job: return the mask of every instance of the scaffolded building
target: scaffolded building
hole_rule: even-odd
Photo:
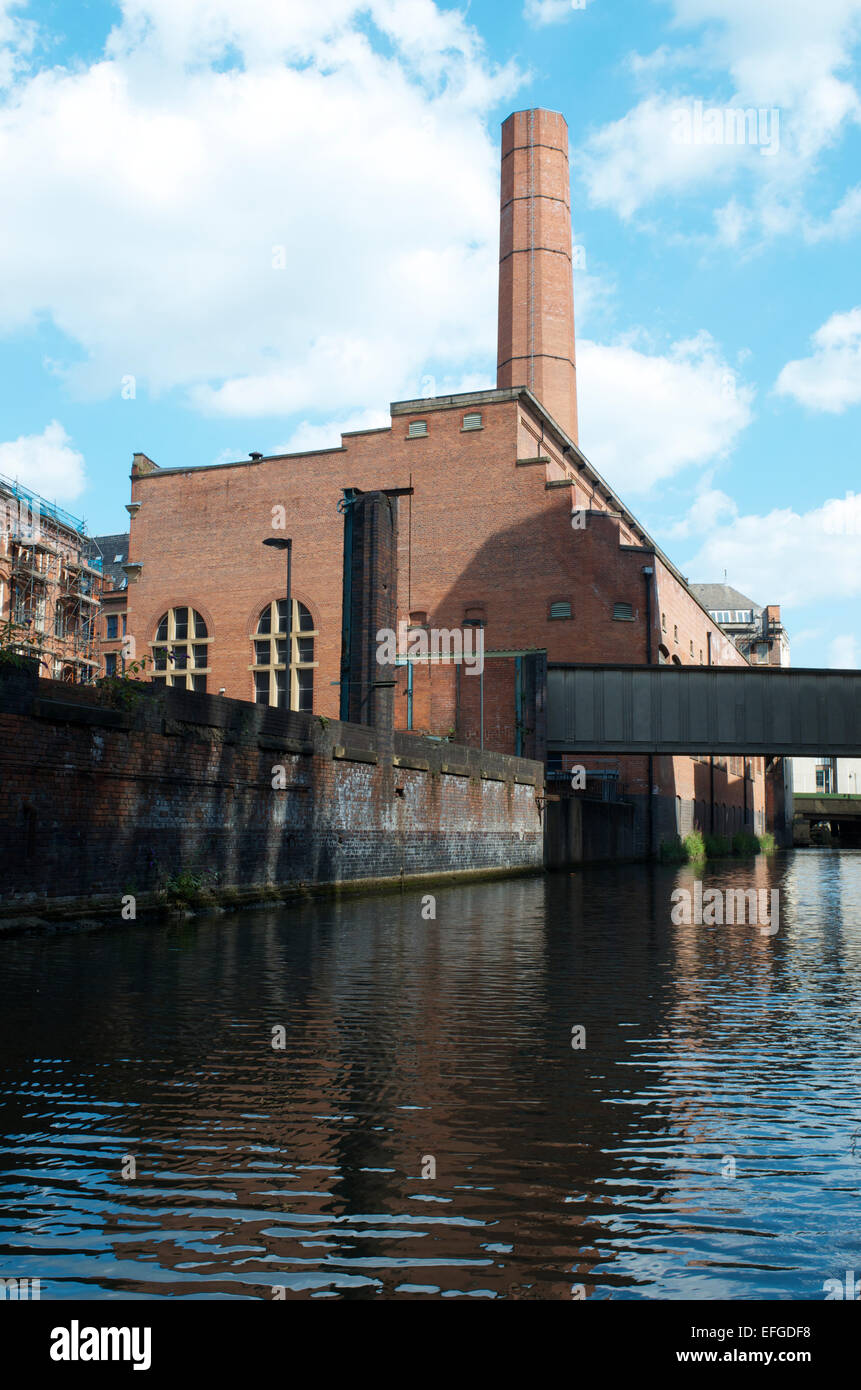
[[[90,683],[99,673],[98,646],[98,618],[102,585],[102,559],[86,534],[84,522],[15,481],[0,475],[0,631],[3,646],[39,661],[39,675],[74,683]]]

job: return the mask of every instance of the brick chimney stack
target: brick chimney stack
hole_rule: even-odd
[[[537,109],[513,113],[502,125],[498,356],[497,387],[527,386],[570,437],[577,442],[577,423],[571,228],[567,122],[560,113]]]

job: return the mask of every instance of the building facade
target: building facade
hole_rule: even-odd
[[[4,644],[38,662],[41,676],[70,682],[89,682],[99,674],[98,623],[102,578],[99,556],[94,553],[83,522],[15,481],[0,476],[0,626],[4,633]]]
[[[787,667],[790,663],[790,647],[789,636],[781,620],[779,605],[760,606],[727,584],[694,583],[689,586],[696,596],[751,664]]]
[[[135,454],[131,476],[128,629],[153,681],[338,717],[341,703],[344,596],[342,558],[351,504],[361,492],[387,491],[396,510],[398,651],[395,725],[503,752],[522,752],[528,735],[522,698],[522,659],[544,651],[549,662],[747,664],[747,659],[577,445],[567,134],[563,117],[541,111],[515,113],[502,127],[499,360],[496,389],[393,403],[389,427],[344,434],[336,446],[308,453],[250,458],[226,465],[160,467],[144,454]],[[654,849],[661,839],[699,827],[721,833],[764,827],[766,798],[763,759],[655,758],[585,759],[592,780],[633,801]],[[443,650],[440,634],[481,635],[484,664],[409,657],[412,650]],[[263,543],[281,538],[291,540],[290,612],[287,605],[286,552]],[[568,778],[564,758],[554,772]]]
[[[128,559],[128,532],[91,537],[91,547],[102,571],[103,579],[98,633],[100,674],[107,677],[118,677],[123,675],[133,660],[127,641],[127,578],[123,567]]]
[[[861,759],[839,758],[824,754],[816,758],[796,758],[792,760],[793,770],[793,791],[800,794],[861,795]]]

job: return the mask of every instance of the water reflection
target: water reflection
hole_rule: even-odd
[[[823,1282],[861,1264],[857,1233],[861,1107],[857,1091],[861,973],[861,852],[820,850],[706,869],[707,886],[781,889],[781,930],[771,937],[748,925],[714,928],[670,922],[670,892],[693,883],[692,870],[632,867],[439,890],[436,921],[422,919],[420,894],[353,900],[77,937],[1,943],[4,1046],[0,1075],[0,1276],[42,1278],[45,1297],[264,1297],[283,1285],[289,1297],[464,1296],[569,1299],[576,1284],[590,1297],[821,1298]],[[586,1048],[571,1048],[574,1026],[586,1029]]]

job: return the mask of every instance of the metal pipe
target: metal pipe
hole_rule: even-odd
[[[480,749],[483,750],[484,746],[484,682],[483,663],[479,674],[480,690]]]
[[[709,769],[710,773],[709,782],[710,786],[709,833],[714,835],[714,755],[710,755],[709,760]],[[710,630],[707,633],[707,662],[708,666],[712,666],[712,634]]]
[[[292,709],[292,678],[293,656],[293,637],[292,633],[293,625],[292,602],[292,539],[288,539],[287,546],[287,612],[288,634],[288,657],[286,677],[286,684],[287,710]]]
[[[654,809],[653,800],[654,770],[653,755],[649,754],[647,761],[648,793],[647,806],[648,842],[648,856],[650,860],[654,853]],[[644,566],[642,570],[646,586],[646,664],[652,664],[651,592],[651,582],[653,575],[652,567]]]

